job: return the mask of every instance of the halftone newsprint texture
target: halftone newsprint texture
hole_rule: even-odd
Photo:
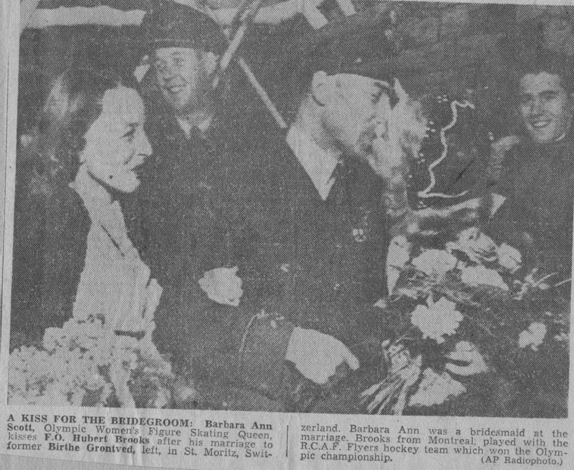
[[[571,301],[574,193],[573,79],[574,5],[542,5],[352,0],[15,0],[2,41],[10,47],[6,78],[7,144],[2,307],[0,453],[30,457],[180,468],[506,468],[567,469],[573,466]]]

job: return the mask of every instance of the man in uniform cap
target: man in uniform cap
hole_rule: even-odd
[[[151,65],[151,88],[144,91],[147,115],[146,130],[153,148],[153,155],[142,169],[142,184],[138,191],[124,203],[131,234],[145,259],[164,289],[177,285],[184,276],[201,277],[204,271],[222,266],[220,261],[202,263],[198,245],[203,227],[207,227],[209,218],[204,211],[204,200],[208,198],[206,180],[211,169],[219,163],[223,146],[231,140],[222,136],[226,129],[221,122],[219,110],[220,100],[211,85],[218,58],[225,50],[227,41],[220,28],[210,16],[198,10],[176,2],[165,2],[145,15],[142,24],[143,33]]]
[[[206,309],[198,307],[195,283],[186,282],[157,315],[157,339],[188,367],[199,390],[210,407],[246,410],[364,412],[357,395],[384,375],[380,344],[386,337],[384,311],[374,305],[385,295],[385,260],[389,226],[383,200],[384,181],[371,167],[375,154],[386,149],[383,136],[390,113],[398,100],[398,85],[387,72],[371,66],[374,59],[386,54],[391,46],[383,39],[379,47],[358,48],[357,30],[333,35],[322,30],[309,47],[294,55],[297,65],[291,93],[295,102],[292,125],[287,133],[270,131],[267,142],[259,142],[247,153],[237,147],[229,148],[227,161],[235,164],[217,169],[206,182],[211,191],[210,212],[215,215],[213,228],[215,253],[225,253],[229,266],[237,266],[244,293],[239,305]],[[379,155],[381,162],[389,156]]]
[[[387,230],[385,210],[382,206],[382,182],[369,165],[377,132],[397,98],[389,75],[366,69],[366,56],[353,47],[354,36],[334,44],[333,38],[323,39],[300,63],[296,91],[298,103],[294,121],[287,136],[279,132],[248,155],[235,154],[233,171],[222,172],[217,180],[210,183],[216,189],[220,231],[229,235],[227,246],[232,264],[239,267],[238,275],[243,281],[244,296],[239,307],[204,315],[204,322],[189,315],[185,306],[194,301],[193,287],[189,285],[190,301],[186,300],[186,289],[158,326],[159,338],[171,338],[172,353],[189,364],[198,386],[215,407],[262,410],[319,410],[323,407],[348,413],[359,407],[356,396],[328,406],[326,401],[319,401],[340,378],[355,383],[354,394],[380,373],[380,343],[383,339],[381,310],[373,305],[385,294],[385,253],[387,249]],[[361,367],[364,382],[350,373]]]

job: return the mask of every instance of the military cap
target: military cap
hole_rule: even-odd
[[[318,71],[323,71],[330,75],[339,74],[353,74],[384,81],[391,81],[393,77],[393,72],[383,64],[395,53],[395,44],[389,40],[386,32],[390,27],[390,20],[388,16],[380,15],[376,18],[362,18],[359,14],[338,22],[330,23],[302,40],[299,46],[300,63],[297,67],[299,75],[306,79]]]
[[[368,18],[361,13],[327,25],[317,30],[305,32],[296,41],[286,46],[284,54],[280,54],[270,62],[275,65],[276,72],[269,73],[269,83],[265,84],[270,94],[288,121],[294,119],[301,100],[309,90],[314,73],[322,71],[330,75],[343,74],[354,74],[393,84],[394,72],[388,65],[388,59],[395,54],[395,45],[385,34],[391,23],[388,16],[376,15]]]
[[[203,50],[220,55],[224,52],[227,46],[227,40],[218,24],[207,14],[195,8],[173,1],[161,3],[158,7],[154,8],[145,15],[142,22],[142,27],[148,49],[154,49],[168,47],[184,47]]]

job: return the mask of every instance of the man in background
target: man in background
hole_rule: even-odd
[[[502,176],[493,191],[507,198],[489,227],[496,238],[507,242],[520,249],[523,265],[533,269],[532,278],[537,280],[545,277],[545,282],[558,302],[569,306],[571,297],[574,187],[573,86],[573,60],[564,55],[549,51],[540,51],[537,55],[519,64],[516,70],[517,110],[523,126],[523,133],[503,138],[494,145],[494,158],[502,161]],[[567,403],[562,391],[567,391],[570,374],[570,358],[561,351],[550,361],[535,362],[527,367],[531,368],[532,382],[526,388],[515,386],[520,390],[507,400],[508,414],[524,417],[567,417]],[[531,392],[532,388],[539,393],[535,398]]]
[[[202,393],[217,408],[264,410],[329,410],[335,412],[353,412],[360,408],[356,395],[381,373],[380,344],[384,338],[382,310],[374,306],[385,293],[385,256],[387,248],[386,212],[382,202],[383,182],[369,165],[375,140],[397,99],[391,77],[381,71],[362,70],[366,55],[355,49],[353,34],[345,43],[329,38],[318,45],[307,57],[299,58],[295,95],[297,113],[287,136],[279,131],[250,150],[249,156],[231,149],[237,164],[213,183],[221,231],[228,234],[231,261],[238,266],[244,294],[239,307],[208,315],[190,316],[185,306],[194,301],[182,296],[166,314],[167,323],[158,324],[158,331],[172,336],[172,352],[188,364]],[[322,400],[340,381],[346,381],[348,394],[336,394],[331,401]],[[352,373],[362,367],[362,382]]]
[[[147,13],[143,20],[142,27],[151,65],[150,75],[143,80],[150,86],[144,88],[147,115],[146,130],[153,148],[153,156],[142,169],[142,183],[138,191],[125,205],[130,232],[144,258],[163,287],[175,286],[185,276],[200,278],[205,270],[220,267],[224,261],[205,262],[198,249],[203,228],[209,225],[209,215],[204,211],[207,188],[206,179],[212,169],[219,164],[223,146],[232,140],[221,135],[234,126],[222,126],[218,92],[213,89],[211,84],[219,57],[224,51],[228,43],[220,28],[213,19],[203,12],[176,2],[168,2],[162,6]]]
[[[520,63],[516,70],[517,109],[523,128],[522,134],[504,137],[493,146],[494,150],[493,160],[500,161],[502,165],[501,177],[493,191],[507,198],[497,215],[492,226],[495,234],[501,238],[514,237],[524,250],[526,262],[537,265],[547,273],[562,273],[565,278],[570,277],[572,264],[573,190],[574,166],[573,153],[573,62],[566,55],[549,51],[540,51],[537,55]]]

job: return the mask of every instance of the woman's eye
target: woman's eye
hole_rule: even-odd
[[[131,141],[134,139],[135,133],[135,128],[133,128],[122,136],[124,138],[129,141]]]

